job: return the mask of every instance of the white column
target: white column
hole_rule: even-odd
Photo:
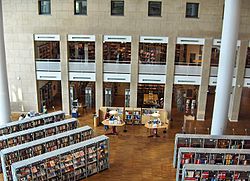
[[[85,62],[88,62],[88,44],[86,43],[84,43],[84,54],[85,58],[84,56]]]
[[[5,48],[4,39],[3,23],[2,8],[2,1],[0,1],[0,42],[0,125],[3,125],[9,122],[10,122],[10,103],[8,85],[7,75],[6,64]]]
[[[212,135],[223,135],[227,124],[230,96],[232,85],[233,71],[235,59],[236,47],[238,36],[239,27],[240,19],[240,8],[241,0],[225,0],[224,16],[222,32],[221,47],[220,55],[219,59],[219,63],[216,92],[214,107],[212,123],[211,132]]]

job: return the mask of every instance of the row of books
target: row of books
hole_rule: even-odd
[[[81,142],[40,155],[21,161],[12,164],[11,167],[13,179],[14,181],[21,180],[37,180],[41,181],[46,180],[79,180],[87,177],[91,175],[102,171],[109,168],[109,138],[103,135]]]

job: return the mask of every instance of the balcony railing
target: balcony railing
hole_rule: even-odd
[[[95,63],[95,59],[71,59],[70,57],[69,62],[77,62],[90,63]]]
[[[104,73],[121,73],[130,74],[131,72],[131,64],[126,64],[110,63],[104,63]]]
[[[61,66],[60,59],[36,59],[36,70],[39,71],[55,72],[60,72],[61,70]]]
[[[147,64],[139,64],[139,74],[157,75],[164,75],[166,74],[166,70],[167,66],[165,65]]]
[[[201,76],[201,66],[197,66],[181,65],[176,65],[175,68],[175,75],[186,75],[197,76]]]
[[[94,62],[96,61],[90,62],[79,62],[71,61],[73,62],[69,62],[69,72],[95,72],[96,70],[96,64]]]

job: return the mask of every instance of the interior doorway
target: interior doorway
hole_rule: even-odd
[[[78,108],[79,113],[83,113],[89,110],[95,109],[95,82],[77,81],[71,81],[70,84],[70,91],[69,89],[70,95],[70,107],[72,111],[73,107]]]
[[[47,112],[51,112],[55,111],[62,110],[62,102],[61,85],[61,81],[51,80],[39,80],[37,81],[38,89],[38,108],[39,112],[44,113],[45,113],[46,110],[44,109],[47,109]]]
[[[110,82],[105,82],[103,88],[104,86],[104,90],[103,103],[105,107],[122,107],[127,106],[129,105],[130,97],[130,84],[128,83]]]

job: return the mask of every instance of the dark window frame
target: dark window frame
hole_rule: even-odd
[[[199,18],[199,9],[200,3],[187,2],[186,5],[186,10],[185,17],[188,18]],[[191,12],[191,13],[189,12],[190,10]],[[194,8],[196,9],[191,9]]]
[[[162,2],[160,1],[148,1],[148,16],[153,17],[162,17]],[[157,8],[161,8],[160,9],[159,13],[156,14],[155,12],[152,12],[152,5],[157,6],[155,5],[159,5],[161,6]]]
[[[74,0],[74,15],[81,15],[86,16],[88,14],[88,10],[87,9],[88,9],[87,0]],[[80,13],[81,12],[77,13],[76,10],[76,3],[79,2],[83,2],[86,1],[86,8],[86,12],[82,12]]]
[[[124,12],[125,6],[124,0],[111,0],[111,16],[124,16]],[[115,8],[114,10],[115,6],[117,6],[119,3],[121,3],[123,7],[122,8],[122,12],[120,13],[114,12]]]
[[[41,15],[51,15],[51,0],[38,0],[38,14]],[[42,3],[45,2],[49,2],[49,8],[48,6],[49,10],[50,11],[46,12],[42,11]]]

